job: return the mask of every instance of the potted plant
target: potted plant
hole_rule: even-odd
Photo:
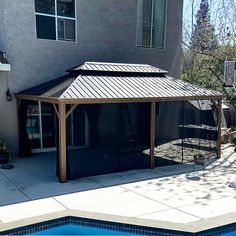
[[[10,159],[10,155],[9,150],[7,146],[6,142],[5,142],[2,140],[0,140],[0,164],[4,164],[9,163]]]
[[[200,165],[204,165],[205,159],[204,155],[200,153],[194,155],[194,160],[195,164]]]

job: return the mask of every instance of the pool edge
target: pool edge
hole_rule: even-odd
[[[0,236],[3,232],[19,228],[26,227],[26,226],[54,220],[58,220],[62,218],[71,217],[82,218],[90,220],[105,221],[113,223],[132,225],[141,226],[139,227],[156,228],[163,230],[176,231],[188,233],[194,235],[200,234],[208,231],[220,229],[228,225],[235,224],[236,229],[236,213],[231,213],[211,218],[196,221],[184,224],[164,221],[151,220],[145,219],[141,219],[133,217],[127,217],[115,215],[111,215],[92,212],[88,212],[76,210],[63,210],[61,211],[52,213],[39,216],[32,217],[24,219],[0,224]]]

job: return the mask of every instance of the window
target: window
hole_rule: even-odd
[[[167,0],[139,0],[138,13],[138,23],[137,42],[138,46],[146,47],[151,48],[164,49],[165,34],[166,14],[166,5]]]
[[[76,33],[75,10],[75,0],[35,0],[36,24],[37,39],[38,38],[54,40],[71,41],[73,42],[76,41]]]
[[[29,101],[28,103],[26,128],[30,143],[31,148],[35,150],[41,150],[47,148],[55,148],[57,143],[56,138],[56,130],[58,130],[57,125],[57,118],[55,113],[54,108],[51,104],[40,102],[33,101]],[[88,122],[87,115],[85,111],[80,111],[80,109],[75,109],[67,119],[67,145],[70,147],[83,147],[88,146]],[[68,106],[68,111],[70,108]]]

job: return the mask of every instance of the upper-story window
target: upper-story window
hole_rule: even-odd
[[[138,23],[137,42],[138,46],[151,48],[164,49],[165,39],[166,17],[166,8],[167,0],[139,0],[138,13]]]
[[[75,0],[35,0],[36,24],[37,39],[38,38],[55,40],[70,41],[76,41],[76,30],[75,7]]]

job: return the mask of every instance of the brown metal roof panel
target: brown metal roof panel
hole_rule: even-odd
[[[98,71],[117,72],[131,72],[150,73],[164,73],[164,74],[168,73],[167,71],[159,68],[154,67],[149,65],[143,64],[134,64],[116,63],[96,62],[85,62],[85,63],[79,66],[69,69],[68,71],[88,70],[94,71]]]
[[[120,77],[112,77],[112,81],[110,81],[114,84],[115,84],[116,89],[118,90],[118,89],[123,93],[125,97],[129,98],[130,97],[139,97],[136,91],[133,90],[131,86],[130,87],[126,81],[126,78]]]
[[[75,79],[76,78],[70,78],[66,80],[60,84],[55,86],[56,87],[53,87],[47,91],[45,91],[45,92],[41,94],[41,96],[52,97],[60,97],[63,92],[70,86]]]
[[[91,87],[92,87],[96,95],[96,97],[101,98],[99,97],[103,97],[106,98],[107,96],[101,91],[100,86],[92,77],[92,79],[88,76],[84,77],[86,76],[83,77],[85,83],[89,84],[87,85]]]
[[[108,97],[106,98],[115,98],[116,96],[116,95],[110,88],[107,84],[102,81],[101,77],[97,76],[95,77],[90,77],[92,78],[97,82],[98,86],[98,87],[100,90],[101,91]]]
[[[84,93],[82,93],[76,89],[74,85],[72,85],[66,92],[71,96],[76,97],[74,98],[79,98],[83,99],[87,97],[86,96]]]
[[[219,96],[223,94],[219,92],[214,90],[203,88],[197,85],[192,84],[181,80],[175,79],[169,76],[167,76],[165,77],[171,80],[172,81],[176,81],[174,82],[180,85],[181,86],[182,84],[183,88],[185,85],[187,89],[193,92],[195,92],[206,93],[210,95],[214,95]]]
[[[95,83],[92,83],[89,77],[83,78],[85,77],[81,77],[80,80],[81,84],[82,82],[84,86],[88,89],[91,94],[91,97],[99,98],[103,97],[100,92],[100,89],[97,88],[94,84]]]
[[[94,98],[96,97],[89,91],[90,90],[86,88],[81,81],[82,80],[78,80],[78,78],[73,85],[71,89],[73,89],[71,90],[82,95],[85,99]]]
[[[145,96],[146,96],[146,91],[141,88],[141,87],[136,84],[138,83],[133,83],[132,78],[133,77],[126,77],[127,84],[129,84],[129,86],[133,88],[136,92],[140,94],[140,97]]]
[[[97,87],[98,92],[100,95],[100,97],[107,98],[112,96],[105,90],[108,88],[103,88],[104,86],[105,85],[101,84],[100,79],[98,82],[97,79],[98,81],[97,77],[93,77],[89,79],[89,82],[94,86],[95,86],[96,89]]]
[[[165,78],[164,77],[163,81],[165,84],[165,85],[168,89],[169,92],[170,90],[170,95],[173,96],[185,96],[190,95],[192,94],[188,92],[190,91],[183,91],[183,90],[179,88],[175,82],[176,81],[170,81],[169,79]]]
[[[157,93],[159,97],[161,96],[165,96],[169,97],[171,96],[171,92],[170,92],[168,87],[166,85],[165,81],[161,80],[163,79],[154,78],[150,78],[150,79],[152,82],[152,87],[151,85],[152,89],[156,92],[154,93]]]
[[[67,76],[60,77],[53,80],[47,81],[49,82],[42,83],[38,85],[28,89],[18,92],[17,94],[31,95],[38,96],[51,96],[56,97],[56,94],[61,92],[60,91],[64,92],[63,91],[63,89],[68,87],[68,86],[77,78],[71,75],[65,75]]]
[[[92,76],[83,76],[81,75],[75,79],[73,78],[68,78],[60,84],[56,84],[56,86],[40,94],[41,96],[57,98],[78,99],[116,99],[125,98],[129,99],[140,98],[172,98],[200,96],[222,96],[222,94],[214,91],[199,87],[183,81],[179,80],[173,78],[168,76],[164,77],[124,77]]]
[[[127,97],[127,95],[121,87],[120,87],[118,82],[116,82],[118,81],[114,82],[112,77],[103,77],[103,83],[104,83],[108,86],[109,86],[111,90],[112,90],[116,97]]]

